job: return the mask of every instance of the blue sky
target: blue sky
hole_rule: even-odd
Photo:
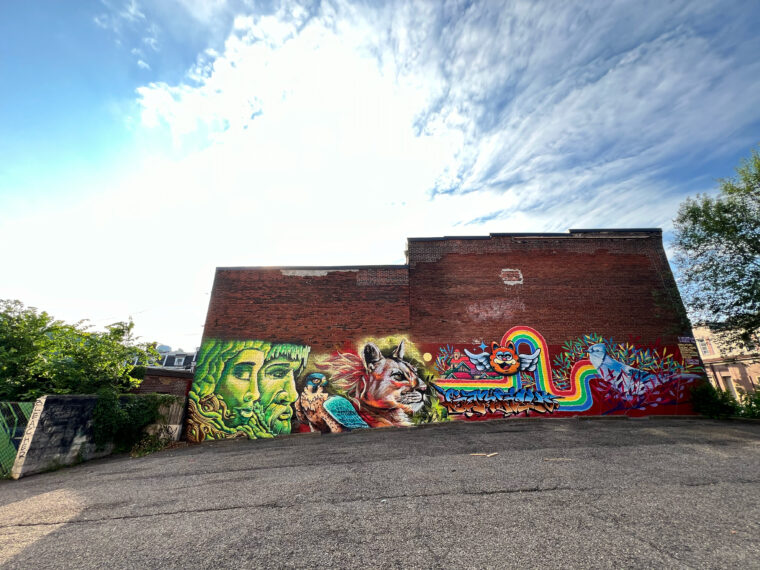
[[[406,236],[485,234],[489,232],[558,231],[583,227],[663,227],[668,232],[679,203],[688,195],[715,190],[715,178],[726,177],[760,140],[760,9],[758,2],[491,2],[405,2],[164,0],[160,2],[111,0],[84,2],[4,2],[0,7],[0,241],[3,263],[0,298],[16,298],[67,320],[90,319],[98,326],[133,316],[141,337],[188,349],[199,343],[215,266],[384,264],[402,262]]]

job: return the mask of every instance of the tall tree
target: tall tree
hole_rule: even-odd
[[[685,302],[695,322],[706,325],[718,332],[731,344],[756,350],[760,328],[760,154],[755,148],[749,158],[742,160],[735,177],[719,180],[719,192],[716,196],[698,195],[681,203],[675,222],[675,237],[676,261]]]
[[[31,307],[27,308],[20,301],[0,300],[0,400],[31,400],[45,394],[83,394],[94,393],[105,386],[120,391],[125,391],[139,384],[139,380],[132,375],[138,362],[144,364],[157,357],[157,353],[151,345],[135,342],[132,321],[111,324],[102,332],[92,330],[82,321],[69,325]]]

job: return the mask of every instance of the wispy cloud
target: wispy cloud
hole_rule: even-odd
[[[125,20],[131,22],[135,22],[145,20],[145,15],[142,11],[136,0],[129,0],[123,7],[123,8],[119,13],[120,17]]]
[[[99,14],[93,17],[93,22],[99,27],[103,29],[110,29],[111,25],[109,17],[105,14]]]
[[[142,69],[150,70],[150,65],[144,60],[146,59],[141,47],[146,46],[155,52],[159,51],[159,42],[158,38],[160,30],[155,22],[149,22],[144,11],[136,0],[131,0],[117,5],[111,0],[100,0],[106,11],[94,16],[93,21],[99,28],[109,31],[114,35],[114,40],[117,45],[128,44],[141,46],[131,48],[131,53],[136,56],[136,65]]]
[[[199,338],[214,266],[251,265],[401,263],[406,236],[566,230],[570,227],[667,227],[683,197],[713,187],[712,177],[731,174],[708,166],[743,153],[760,138],[760,36],[760,9],[737,2],[648,1],[564,3],[418,0],[369,3],[343,0],[261,2],[186,0],[146,3],[109,0],[92,25],[111,30],[148,78],[118,109],[128,108],[135,145],[121,172],[67,180],[81,195],[73,200],[63,191],[24,216],[0,207],[0,243],[25,242],[2,255],[8,267],[28,267],[2,282],[8,296],[25,296],[54,311],[53,296],[74,300],[77,310],[59,317],[77,319],[82,306],[94,307],[86,316],[126,314],[157,305],[137,321],[154,338],[173,343],[193,329]],[[142,271],[161,276],[158,280],[122,280],[124,261],[137,255]],[[82,274],[82,280],[58,283],[54,294],[43,290],[50,274]],[[87,258],[70,259],[82,242],[90,244]],[[184,259],[191,251],[194,263],[173,265],[166,259]],[[163,62],[185,62],[167,74]],[[134,253],[159,250],[165,255],[153,257]],[[116,309],[108,298],[123,301]]]
[[[451,151],[438,174],[425,186],[433,200],[443,195],[472,194],[472,215],[458,221],[475,225],[512,219],[521,211],[541,227],[557,224],[547,216],[559,203],[569,226],[582,219],[590,225],[619,224],[667,225],[672,212],[650,207],[660,193],[682,195],[688,182],[667,180],[668,169],[695,155],[713,151],[716,140],[725,140],[734,148],[749,142],[731,137],[744,126],[760,119],[760,108],[751,93],[760,92],[760,61],[750,55],[760,44],[756,37],[738,48],[729,33],[706,33],[706,25],[732,19],[731,7],[683,2],[590,3],[555,6],[540,4],[397,2],[374,7],[342,2],[324,2],[318,7],[283,1],[274,13],[239,15],[222,53],[203,53],[184,84],[153,83],[138,90],[145,125],[168,124],[175,136],[198,135],[219,142],[227,130],[247,129],[259,114],[297,104],[298,93],[319,69],[325,68],[324,86],[310,86],[330,100],[346,99],[345,93],[362,91],[347,73],[372,73],[386,82],[391,96],[406,101],[404,118],[421,138],[444,141]],[[349,63],[326,51],[331,42],[356,55]],[[609,216],[595,205],[603,197],[608,210],[618,203],[621,210]],[[347,68],[331,75],[336,61]]]
[[[158,45],[158,41],[156,37],[144,37],[142,40],[143,44],[147,45],[149,47],[154,51],[158,51],[159,50]]]
[[[691,9],[691,3],[617,5],[601,4],[561,8],[535,4],[512,10],[489,3],[476,3],[456,14],[417,5],[389,28],[397,46],[392,55],[439,86],[439,97],[417,117],[420,131],[459,130],[462,143],[430,191],[433,195],[457,193],[488,193],[496,203],[511,203],[498,217],[492,213],[471,218],[472,224],[513,217],[515,212],[560,202],[570,221],[588,216],[589,207],[610,187],[612,196],[628,196],[621,214],[606,222],[652,218],[656,224],[666,224],[672,210],[653,215],[651,205],[658,192],[684,192],[684,186],[668,187],[665,177],[668,165],[681,163],[684,157],[713,150],[716,140],[725,140],[735,148],[749,141],[730,139],[737,130],[760,119],[756,98],[748,95],[760,89],[760,64],[745,49],[742,65],[737,67],[730,37],[700,34],[708,19],[721,17],[719,7],[701,12]],[[592,220],[597,225],[606,221],[601,215]]]

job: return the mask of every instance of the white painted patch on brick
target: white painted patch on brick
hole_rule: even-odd
[[[508,286],[519,285],[523,284],[523,275],[519,269],[513,269],[505,268],[501,270],[500,277],[504,284]]]
[[[315,270],[307,269],[300,269],[296,270],[280,270],[282,275],[286,276],[307,277],[321,277],[333,272],[358,272],[358,269],[313,269]]]

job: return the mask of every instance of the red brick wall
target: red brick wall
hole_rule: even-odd
[[[622,341],[635,339],[640,345],[675,344],[677,334],[687,334],[674,307],[681,303],[663,250],[660,231],[576,231],[566,234],[495,234],[481,238],[410,238],[408,250],[409,265],[342,268],[217,268],[203,338],[255,339],[311,345],[313,351],[328,350],[365,337],[405,333],[416,343],[471,343],[474,339],[497,340],[511,327],[519,325],[537,329],[551,346],[593,332]]]
[[[193,373],[189,371],[179,371],[156,369],[147,369],[143,380],[135,393],[156,393],[169,394],[182,397],[187,396],[193,381]]]
[[[549,345],[560,345],[566,341],[593,332],[622,341],[637,338],[640,345],[675,344],[677,334],[688,334],[672,306],[680,301],[662,246],[660,231],[605,233],[595,231],[566,234],[498,235],[475,239],[412,239],[409,243],[411,336],[417,343],[468,343],[475,339],[498,340],[511,326],[528,326],[540,331]],[[522,285],[516,283],[521,273]],[[506,285],[502,277],[513,283]]]
[[[409,330],[408,285],[408,269],[404,266],[377,266],[350,268],[217,268],[203,338],[236,339],[255,339],[311,345],[312,351],[342,346],[346,341],[371,336],[384,336],[393,332],[403,332]]]

